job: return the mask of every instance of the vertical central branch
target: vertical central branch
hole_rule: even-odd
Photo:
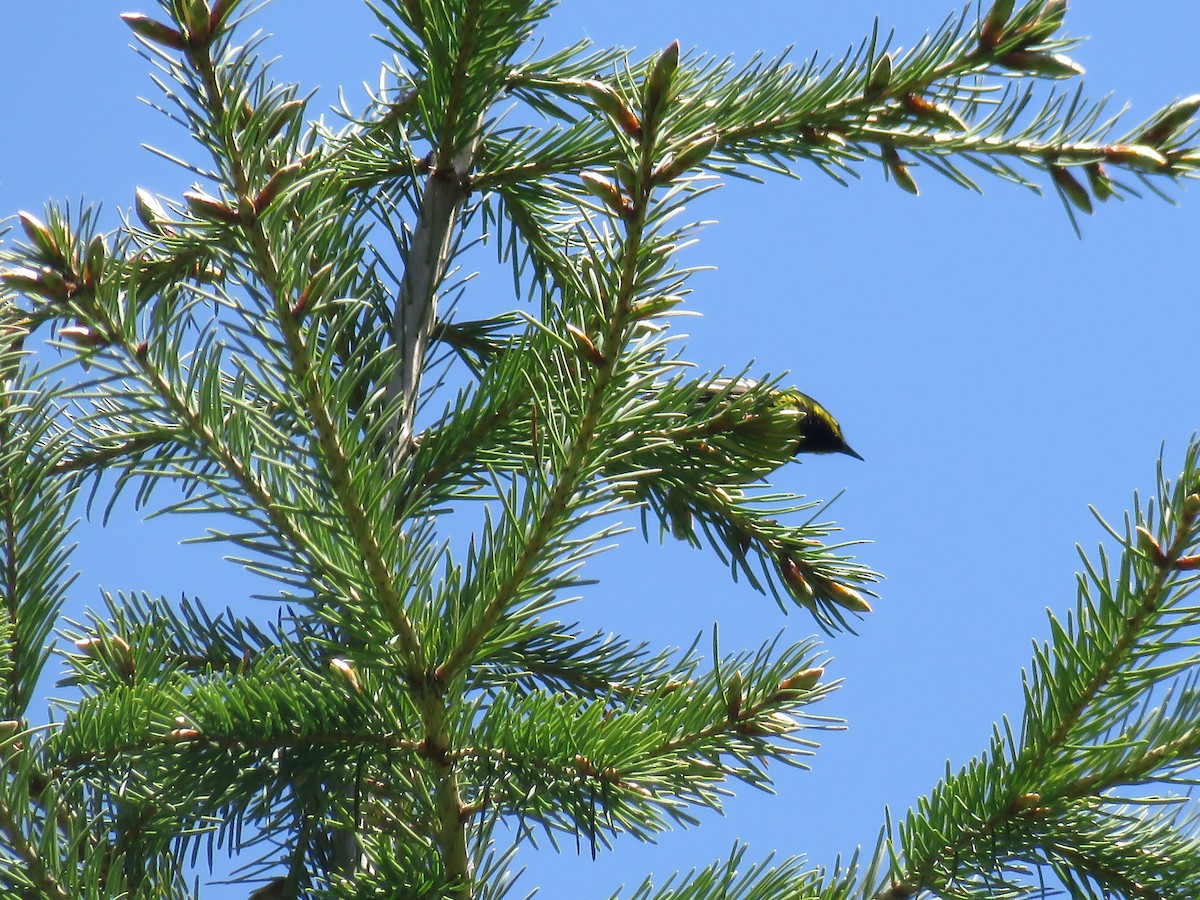
[[[453,234],[468,190],[466,185],[474,154],[469,150],[457,155],[450,170],[434,169],[428,180],[406,261],[405,273],[399,290],[392,325],[392,334],[398,359],[387,388],[387,404],[397,409],[393,432],[396,442],[396,462],[402,461],[411,451],[416,407],[419,397],[421,376],[437,313],[437,291],[448,267]]]

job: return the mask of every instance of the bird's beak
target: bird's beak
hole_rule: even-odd
[[[848,445],[845,445],[841,451],[843,454],[851,456],[857,459],[865,461],[863,457],[857,452]]]

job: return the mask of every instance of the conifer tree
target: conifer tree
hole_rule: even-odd
[[[720,556],[736,580],[838,633],[869,613],[876,576],[806,512],[813,504],[768,482],[798,452],[850,451],[834,418],[810,397],[748,370],[697,377],[668,329],[688,297],[688,205],[722,177],[815,168],[839,181],[877,166],[901,190],[917,193],[912,163],[974,189],[972,172],[1055,191],[1071,219],[1107,199],[1163,189],[1200,171],[1195,95],[1130,124],[1077,94],[1039,92],[1080,74],[1061,31],[1066,0],[1000,1],[955,17],[910,50],[873,34],[844,58],[798,64],[760,57],[743,66],[669,47],[646,57],[581,45],[545,52],[534,41],[549,0],[373,0],[388,56],[368,107],[342,110],[338,127],[317,118],[300,86],[273,82],[245,0],[161,0],[158,11],[124,15],[162,89],[162,107],[196,140],[195,188],[172,200],[140,190],[120,224],[62,204],[19,214],[0,249],[0,703],[0,897],[191,897],[207,854],[235,854],[251,897],[500,898],[511,890],[510,863],[534,836],[564,834],[592,851],[689,822],[739,785],[767,785],[769,763],[802,764],[833,707],[819,642],[680,653],[577,629],[562,608],[587,587],[587,562],[639,514],[648,537],[684,540]],[[732,856],[657,889],[647,879],[632,898],[868,898],[1033,896],[1051,881],[1078,897],[1200,897],[1196,810],[1185,797],[1200,751],[1193,590],[1200,565],[1200,444],[1192,443],[1177,477],[1161,470],[1156,494],[1111,530],[1121,557],[1086,556],[1077,604],[1027,668],[1024,720],[1000,725],[979,758],[946,778],[901,821],[885,822],[879,842],[833,869]],[[287,612],[271,616],[143,595],[115,595],[87,623],[63,623],[76,502],[110,505],[127,489],[170,514],[202,513],[207,536],[270,583]],[[504,311],[454,282],[460,253],[486,232],[515,286]],[[62,682],[77,692],[38,710],[57,628],[69,637]],[[47,342],[69,352],[62,362],[39,351]]]

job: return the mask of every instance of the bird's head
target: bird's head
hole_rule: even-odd
[[[841,426],[828,410],[813,398],[797,390],[789,389],[780,392],[778,403],[795,409],[799,414],[798,429],[800,437],[796,447],[795,453],[841,453],[862,460],[862,456],[849,446],[845,439]]]

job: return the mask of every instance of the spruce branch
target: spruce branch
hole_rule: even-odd
[[[1027,702],[1021,739],[996,731],[989,753],[943,781],[917,811],[910,812],[899,833],[904,852],[889,886],[876,898],[907,898],[929,889],[945,896],[971,896],[971,880],[998,866],[1026,861],[1051,867],[1066,879],[1081,878],[1128,897],[1190,897],[1200,885],[1200,868],[1165,859],[1156,869],[1152,855],[1136,852],[1166,841],[1194,846],[1195,836],[1174,831],[1189,824],[1166,812],[1148,813],[1146,821],[1123,831],[1121,843],[1099,837],[1128,818],[1115,809],[1120,792],[1156,784],[1190,786],[1200,755],[1195,669],[1198,658],[1180,632],[1196,626],[1197,610],[1182,603],[1200,583],[1186,562],[1200,543],[1200,441],[1187,448],[1182,474],[1173,483],[1164,476],[1160,462],[1157,498],[1143,509],[1135,496],[1135,514],[1122,533],[1104,525],[1123,545],[1119,569],[1112,571],[1102,549],[1098,566],[1085,557],[1076,610],[1064,625],[1052,616],[1052,644],[1038,649],[1025,684]],[[1170,799],[1151,794],[1124,800],[1149,810]],[[1145,869],[1135,878],[1132,859]],[[1134,855],[1121,858],[1127,844]]]
[[[409,674],[422,670],[422,655],[420,640],[404,610],[369,514],[357,491],[348,448],[343,446],[339,427],[331,412],[331,404],[324,395],[302,332],[294,316],[289,298],[283,289],[270,236],[257,215],[245,216],[245,210],[255,210],[258,195],[252,191],[251,177],[236,142],[229,140],[223,142],[224,160],[232,177],[230,188],[238,199],[239,217],[253,251],[256,271],[274,302],[277,321],[284,337],[296,382],[300,387],[306,410],[314,426],[323,462],[371,579],[371,587],[409,655]],[[188,55],[202,79],[206,103],[216,123],[227,121],[231,115],[224,102],[225,93],[218,80],[218,73],[206,45],[205,52],[196,49]]]

